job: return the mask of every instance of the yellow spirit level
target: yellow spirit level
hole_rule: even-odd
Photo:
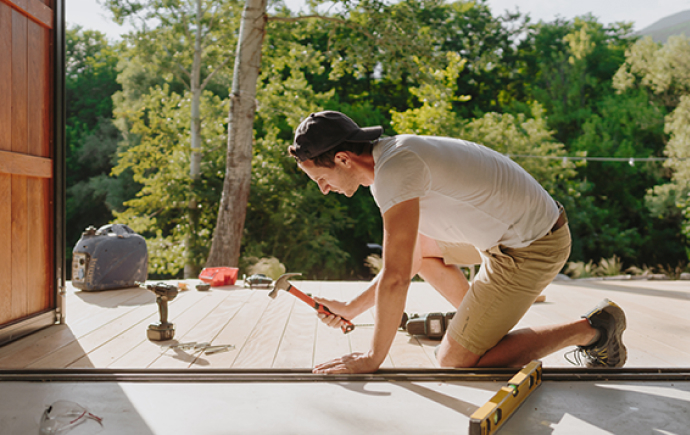
[[[541,361],[535,360],[528,364],[521,370],[485,404],[472,414],[470,418],[469,435],[489,435],[493,434],[502,427],[502,426],[528,396],[532,392],[542,383],[542,365]]]

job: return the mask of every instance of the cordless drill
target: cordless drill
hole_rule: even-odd
[[[175,331],[174,325],[168,321],[168,302],[172,300],[177,296],[179,289],[175,286],[163,283],[149,284],[139,283],[140,287],[145,288],[153,292],[156,296],[156,301],[158,306],[160,318],[160,322],[156,323],[150,324],[147,331],[147,336],[149,340],[156,341],[163,341],[173,339]]]
[[[407,322],[406,327],[407,332],[411,335],[425,336],[426,338],[435,339],[441,339],[445,333],[455,312],[449,312],[445,314],[437,312],[433,313],[420,314],[412,314]]]

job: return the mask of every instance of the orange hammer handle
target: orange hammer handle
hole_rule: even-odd
[[[319,313],[329,315],[336,315],[328,307],[315,301],[314,299],[302,292],[290,284],[289,285],[286,291],[294,295],[306,303],[311,306]],[[348,320],[341,317],[346,324],[340,327],[345,335],[355,329],[355,326]]]

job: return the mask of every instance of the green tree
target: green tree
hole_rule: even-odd
[[[625,60],[625,51],[633,45],[636,39],[630,36],[630,26],[626,24],[602,25],[589,15],[570,21],[561,20],[533,25],[519,48],[524,55],[524,69],[520,75],[526,78],[526,98],[538,101],[545,107],[549,126],[571,155],[586,155],[590,157],[659,157],[664,146],[663,119],[667,109],[655,103],[649,92],[642,90],[617,94],[612,80]],[[574,238],[580,245],[574,247],[572,258],[581,261],[619,256],[628,263],[666,261],[677,257],[678,249],[672,244],[658,241],[672,239],[672,223],[653,219],[644,200],[645,191],[661,181],[664,175],[658,164],[637,162],[629,166],[626,162],[590,162],[577,168],[582,184],[576,201],[568,210],[570,215],[586,210],[587,219],[570,219]]]
[[[595,106],[600,99],[612,93],[611,80],[624,59],[625,50],[632,42],[630,37],[631,25],[618,23],[610,26],[605,26],[599,23],[591,16],[585,16],[571,21],[559,19],[551,23],[540,23],[533,25],[525,39],[520,44],[520,49],[523,54],[521,74],[528,84],[527,98],[535,99],[543,105],[548,116],[549,125],[556,133],[556,138],[568,146],[574,138],[579,135],[583,124],[595,110]]]
[[[324,196],[297,167],[293,159],[286,154],[286,148],[292,142],[293,132],[305,113],[327,109],[342,109],[362,123],[371,121],[372,107],[365,104],[349,106],[336,101],[333,89],[322,92],[315,91],[309,79],[326,71],[325,56],[316,44],[305,43],[312,34],[321,32],[318,20],[279,21],[271,19],[264,43],[263,67],[258,79],[257,96],[258,107],[254,124],[255,138],[252,149],[252,178],[242,245],[242,259],[273,256],[280,259],[289,269],[302,272],[306,277],[340,279],[366,276],[363,265],[365,242],[380,241],[381,226],[380,216],[368,192],[362,189],[354,198],[346,199],[333,195]]]
[[[641,162],[631,162],[590,162],[580,169],[581,176],[595,185],[590,194],[594,196],[594,204],[604,211],[608,222],[600,228],[609,228],[613,237],[604,237],[601,243],[591,244],[586,254],[586,258],[610,258],[614,253],[630,264],[670,261],[678,252],[660,240],[668,239],[669,226],[652,218],[644,200],[646,190],[663,180],[663,170],[657,162]],[[571,143],[571,149],[580,151],[592,157],[607,156],[620,158],[661,156],[664,141],[663,126],[664,122],[663,109],[651,104],[645,92],[632,92],[620,95],[608,95],[593,108],[597,111],[584,122],[581,135]],[[592,234],[581,234],[597,240],[600,232],[595,227]]]
[[[129,192],[123,192],[120,186],[112,186],[106,179],[113,165],[119,134],[112,124],[112,95],[121,88],[116,80],[117,75],[118,47],[108,41],[102,32],[85,30],[77,26],[66,30],[66,73],[65,80],[67,107],[66,115],[67,169],[66,215],[67,223],[67,259],[71,259],[71,250],[79,238],[82,231],[89,225],[99,226],[105,224],[112,218],[111,209],[117,201],[116,195],[127,196]]]
[[[423,67],[420,69],[427,74],[427,82],[418,87],[411,88],[410,93],[416,96],[423,105],[418,108],[411,108],[404,112],[392,112],[392,125],[399,134],[437,135],[461,138],[483,144],[501,153],[513,157],[552,194],[557,194],[559,186],[576,175],[573,162],[561,159],[565,154],[564,146],[553,139],[553,131],[549,131],[542,107],[535,103],[532,112],[532,118],[527,119],[523,113],[516,116],[491,112],[482,117],[469,121],[462,120],[452,109],[452,103],[456,101],[469,101],[469,96],[455,96],[457,85],[457,78],[466,63],[458,54],[448,52],[448,66],[444,69],[435,70]],[[544,159],[528,158],[524,156],[537,157],[547,157]]]
[[[201,178],[203,122],[201,112],[202,94],[216,76],[226,74],[228,64],[235,58],[227,47],[234,45],[239,15],[239,2],[232,0],[151,0],[147,1],[105,0],[105,5],[110,9],[118,23],[129,20],[136,25],[137,30],[128,36],[128,41],[141,61],[150,65],[169,82],[174,76],[178,82],[184,85],[191,98],[189,146],[189,176],[194,181],[190,186],[186,214],[188,222],[184,243],[185,260],[184,277],[195,277],[199,272],[199,263],[196,253],[201,249],[199,239],[200,200],[196,196],[194,185]]]
[[[660,112],[669,111],[665,118],[665,133],[670,136],[663,153],[669,158],[664,165],[670,172],[670,182],[660,184],[648,190],[646,199],[653,216],[670,223],[682,221],[682,235],[669,233],[671,240],[680,240],[686,251],[686,257],[690,259],[690,250],[688,250],[687,238],[690,233],[690,202],[687,197],[690,192],[690,152],[687,123],[690,118],[690,73],[687,68],[690,63],[690,40],[684,36],[670,37],[664,45],[653,42],[651,38],[644,38],[626,52],[626,60],[617,73],[614,82],[615,87],[622,93],[630,93],[636,90],[647,91],[651,99]]]
[[[423,65],[419,58],[413,58],[419,66],[421,73],[425,75],[425,83],[409,89],[410,94],[414,96],[422,103],[421,107],[410,108],[404,112],[391,111],[391,126],[400,134],[433,135],[455,137],[461,137],[463,124],[461,118],[453,109],[454,102],[471,100],[469,96],[456,96],[457,88],[457,79],[464,66],[466,61],[455,52],[447,52],[448,65],[442,69],[436,69]]]
[[[442,41],[432,22],[424,21],[424,9],[440,7],[444,3],[439,0],[406,1],[389,5],[377,0],[364,0],[354,3],[347,1],[339,2],[338,12],[294,17],[284,10],[281,15],[269,17],[266,11],[266,0],[249,0],[246,5],[239,38],[232,92],[227,161],[224,187],[210,255],[206,266],[236,264],[239,257],[249,190],[250,166],[252,151],[252,130],[255,113],[254,99],[261,62],[266,23],[271,21],[291,24],[302,21],[314,21],[326,31],[320,42],[326,46],[318,51],[326,55],[324,62],[328,63],[328,79],[336,80],[344,75],[351,75],[358,78],[373,75],[380,75],[399,80],[406,73],[414,73],[413,55],[432,62],[445,56],[437,50]],[[320,1],[311,5],[315,11]]]
[[[133,180],[142,186],[136,197],[124,203],[126,210],[114,213],[117,220],[128,225],[147,239],[150,259],[149,269],[152,273],[160,275],[177,275],[191,257],[193,264],[200,264],[208,253],[203,244],[197,245],[195,250],[184,243],[188,234],[193,231],[201,238],[209,238],[213,227],[213,219],[220,193],[219,173],[223,165],[223,145],[225,138],[224,103],[216,96],[207,91],[202,94],[200,104],[200,115],[204,120],[201,127],[200,150],[204,158],[200,168],[201,172],[198,178],[191,178],[189,167],[191,163],[189,157],[192,97],[190,92],[181,95],[171,92],[168,86],[153,88],[142,97],[140,107],[116,110],[116,116],[129,122],[131,126],[129,132],[139,138],[136,145],[126,147],[119,154],[118,165],[112,170],[115,177],[131,170]],[[192,194],[198,203],[199,215],[195,222],[196,228],[192,229],[186,211]]]
[[[533,77],[522,77],[525,52],[518,43],[529,36],[529,18],[517,12],[495,16],[485,0],[477,1],[454,1],[445,5],[439,20],[438,30],[442,36],[442,50],[448,52],[458,52],[467,63],[457,79],[458,95],[466,95],[470,97],[469,102],[454,102],[453,109],[464,119],[479,117],[488,112],[521,112],[529,115],[531,109],[526,87],[533,81]]]

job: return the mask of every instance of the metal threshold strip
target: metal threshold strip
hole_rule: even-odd
[[[245,382],[432,382],[441,381],[450,382],[493,381],[502,382],[510,380],[520,369],[382,369],[373,374],[339,375],[328,375],[312,374],[310,369],[182,369],[178,370],[162,369],[96,369],[0,370],[0,382],[149,382],[174,383],[185,382],[189,383],[212,382],[228,383]],[[630,368],[608,369],[564,368],[543,368],[543,381],[690,381],[690,367],[687,368]]]

